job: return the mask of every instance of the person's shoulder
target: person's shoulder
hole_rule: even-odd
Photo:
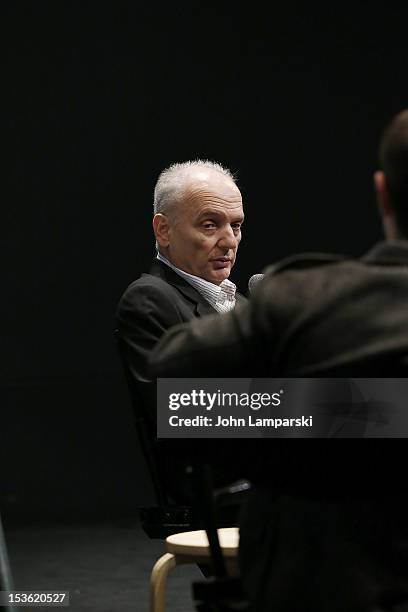
[[[314,269],[328,269],[329,266],[338,266],[343,264],[350,260],[343,255],[337,254],[314,252],[306,252],[289,256],[272,265],[268,266],[264,271],[265,277],[271,277],[292,271],[310,271]]]
[[[137,279],[130,284],[124,292],[119,302],[119,310],[123,307],[130,304],[134,306],[144,303],[148,300],[160,304],[164,302],[170,302],[174,300],[174,288],[162,278],[148,273],[144,273]]]
[[[169,283],[161,277],[148,273],[143,273],[140,277],[132,282],[126,289],[125,293],[137,293],[137,292],[153,290],[153,291],[157,290],[166,292],[170,287]]]
[[[269,317],[271,312],[284,318],[293,318],[309,309],[320,308],[322,302],[330,296],[337,296],[343,291],[350,278],[355,282],[354,263],[342,255],[319,253],[311,253],[298,254],[288,257],[264,269],[264,277],[255,287],[251,297],[255,304],[258,312],[265,310]]]

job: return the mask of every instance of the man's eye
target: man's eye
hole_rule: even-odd
[[[241,224],[237,223],[238,224],[232,224],[233,231],[236,232],[240,230],[241,228]]]
[[[207,222],[203,224],[204,229],[214,229],[216,227],[214,223],[210,222]]]

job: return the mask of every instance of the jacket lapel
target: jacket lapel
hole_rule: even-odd
[[[150,270],[151,275],[158,276],[174,287],[187,299],[195,305],[196,312],[199,316],[203,316],[207,314],[214,314],[216,311],[198,291],[168,266],[159,260],[155,259]]]

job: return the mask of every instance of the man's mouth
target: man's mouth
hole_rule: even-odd
[[[230,258],[226,257],[219,257],[221,258],[216,258],[212,260],[211,260],[215,269],[217,269],[217,270],[226,268],[230,266],[231,262]]]

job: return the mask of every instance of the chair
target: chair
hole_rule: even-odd
[[[237,527],[226,527],[217,529],[217,513],[216,502],[226,496],[226,491],[214,492],[211,468],[208,464],[197,463],[191,467],[191,475],[195,493],[195,503],[197,507],[197,514],[205,526],[205,531],[201,530],[175,534],[165,539],[166,552],[156,563],[151,573],[150,590],[150,612],[164,612],[167,576],[176,565],[195,563],[199,565],[207,579],[193,584],[194,599],[198,605],[197,610],[215,610],[214,605],[220,604],[220,609],[230,610],[229,604],[239,602],[243,611],[246,604],[239,575],[237,560],[238,556],[239,534]],[[237,485],[233,485],[229,490],[229,498],[246,492],[251,486],[246,480]]]
[[[187,505],[173,503],[169,497],[165,474],[163,474],[163,458],[160,454],[159,444],[155,439],[148,421],[140,408],[143,404],[142,397],[138,403],[133,396],[134,404],[135,426],[154,489],[156,506],[140,508],[140,518],[143,529],[150,539],[162,539],[173,533],[195,529],[201,526],[194,515],[193,507]],[[140,406],[135,406],[136,402]]]
[[[169,479],[165,469],[168,465],[168,456],[174,461],[173,449],[169,448],[169,443],[179,444],[188,441],[156,440],[154,417],[146,411],[146,406],[154,408],[156,404],[155,391],[155,385],[147,382],[140,382],[136,384],[132,377],[126,357],[126,348],[116,332],[116,339],[125,377],[130,393],[136,430],[146,464],[152,481],[156,506],[140,508],[140,515],[142,527],[150,539],[163,539],[172,534],[184,531],[190,531],[202,529],[203,525],[198,508],[191,505],[191,493],[187,494],[187,486],[182,486],[182,482],[187,485],[191,460],[183,450],[182,458],[183,464],[179,474],[171,479],[172,489],[169,491]],[[226,510],[224,520],[217,526],[231,525],[231,515],[238,514],[238,506],[249,485],[246,480],[239,480],[230,485],[224,486],[215,493],[220,496],[220,506]],[[196,446],[190,448],[190,454],[196,454]],[[181,490],[173,490],[176,484]]]
[[[207,533],[203,530],[174,534],[166,538],[165,544],[166,552],[155,564],[151,573],[150,586],[150,612],[164,612],[167,579],[169,572],[178,565],[187,564],[213,565]],[[239,537],[238,528],[237,527],[218,529],[218,536],[221,549],[227,568],[227,575],[236,576],[238,572],[237,560]]]
[[[195,507],[170,504],[166,488],[166,480],[161,469],[161,459],[157,441],[150,422],[143,410],[143,406],[148,405],[154,406],[151,384],[135,386],[122,351],[120,340],[117,335],[120,354],[132,400],[137,433],[152,480],[158,506],[151,508],[142,508],[140,513],[143,529],[150,538],[165,538],[166,553],[156,562],[151,573],[150,590],[150,612],[163,612],[165,607],[165,592],[168,573],[178,564],[197,563],[203,571],[203,566],[213,567],[217,579],[237,574],[238,532],[237,527],[223,527],[217,530],[214,508],[214,499],[218,499],[221,507],[235,507],[235,511],[250,487],[250,483],[246,480],[242,479],[213,493],[212,480],[208,466],[194,467],[186,464],[186,472],[197,472],[199,476],[195,481]],[[207,525],[207,532],[201,529],[202,525]],[[205,485],[201,490],[200,483]],[[198,592],[202,585],[198,584]],[[226,561],[224,570],[224,556]]]
[[[155,385],[147,382],[135,384],[130,371],[126,356],[126,347],[116,330],[115,337],[119,354],[132,403],[135,427],[142,452],[152,482],[156,505],[151,507],[140,507],[140,518],[143,529],[150,539],[162,539],[171,534],[200,528],[201,526],[193,515],[193,510],[189,505],[175,504],[169,498],[166,480],[166,476],[163,472],[163,459],[156,438],[152,419],[146,414],[145,406],[155,407]]]

